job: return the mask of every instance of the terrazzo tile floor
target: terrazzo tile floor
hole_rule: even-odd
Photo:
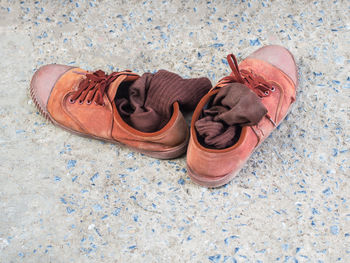
[[[349,183],[350,107],[350,66],[349,1],[101,1],[0,1],[0,262],[350,262],[350,187]],[[267,44],[280,44],[286,46],[295,56],[299,69],[300,84],[295,105],[289,116],[257,150],[236,178],[226,186],[216,189],[208,189],[197,186],[189,180],[184,157],[169,161],[160,161],[132,151],[125,147],[79,137],[54,126],[39,115],[30,98],[28,90],[31,77],[40,66],[50,63],[76,65],[90,70],[101,69],[109,72],[128,68],[140,73],[166,69],[187,77],[207,76],[214,83],[230,72],[224,56],[234,52],[240,60],[258,48]]]

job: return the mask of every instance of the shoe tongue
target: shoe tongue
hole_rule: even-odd
[[[221,88],[217,94],[215,94],[208,108],[204,110],[201,118],[195,122],[195,128],[207,146],[220,149],[232,146],[237,136],[238,128],[244,126],[252,126],[258,124],[261,119],[266,115],[267,111],[266,107],[262,103],[260,98],[251,90],[246,85],[239,83],[231,83]]]

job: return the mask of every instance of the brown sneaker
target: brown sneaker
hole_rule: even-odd
[[[232,54],[227,57],[232,73],[218,82],[216,86],[206,95],[201,99],[194,112],[191,125],[191,136],[187,153],[188,172],[193,181],[203,186],[210,187],[217,187],[228,183],[241,169],[252,153],[269,135],[285,117],[290,109],[291,105],[295,100],[297,83],[297,68],[292,54],[285,48],[278,46],[264,46],[249,56],[238,65],[236,59]]]
[[[33,76],[30,88],[32,99],[41,113],[55,124],[77,134],[115,143],[119,142],[150,156],[162,159],[174,158],[179,156],[186,151],[189,135],[188,128],[175,97],[164,114],[160,115],[154,110],[146,105],[136,104],[141,100],[147,102],[146,98],[137,93],[143,92],[147,97],[147,91],[138,89],[145,82],[148,86],[152,74],[142,77],[130,71],[114,72],[107,76],[103,71],[89,72],[79,68],[53,64],[41,67]],[[198,83],[207,87],[202,96],[208,91],[211,85],[209,80],[205,78],[190,80],[184,80],[175,74],[163,71],[158,76],[158,81],[152,81],[162,87],[165,83],[169,84],[168,78],[173,79],[175,84],[179,82],[178,78],[189,84]],[[130,94],[129,89],[137,80],[141,80],[133,90],[134,94]],[[151,102],[157,99],[157,86]],[[149,120],[154,123],[146,123],[139,124],[140,120]],[[155,101],[156,106],[163,105],[159,101]],[[145,128],[145,130],[136,129],[138,125]],[[118,103],[119,95],[123,103]],[[126,114],[129,119],[125,119]],[[133,122],[135,126],[131,126]]]

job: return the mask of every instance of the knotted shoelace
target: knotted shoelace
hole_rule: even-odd
[[[217,87],[221,87],[229,83],[237,82],[245,85],[257,94],[261,98],[265,97],[270,95],[270,92],[275,92],[277,87],[283,95],[283,90],[277,82],[271,81],[266,81],[261,75],[256,75],[253,71],[249,71],[244,69],[239,69],[236,57],[232,54],[227,55],[227,60],[232,71],[231,75],[227,76],[218,81]],[[269,119],[275,127],[277,126],[275,122],[267,112],[266,117]],[[279,102],[278,110],[281,106]]]
[[[74,103],[78,100],[81,105],[85,100],[87,104],[91,104],[93,100],[97,105],[104,106],[103,95],[107,92],[109,87],[112,82],[116,80],[119,76],[124,75],[135,75],[130,70],[126,70],[121,72],[114,72],[108,75],[103,70],[99,70],[91,73],[74,72],[78,74],[84,75],[83,79],[79,84],[78,88],[72,95],[70,99],[70,103]]]
[[[233,75],[232,74],[223,78],[219,81],[217,86],[222,86],[229,83],[236,82],[244,84],[254,91],[259,97],[264,97],[269,96],[270,92],[274,92],[276,87],[280,88],[276,82],[270,81],[266,81],[262,76],[256,75],[253,71],[249,71],[244,69],[240,70],[235,56],[232,54],[227,55],[227,60],[232,71]]]

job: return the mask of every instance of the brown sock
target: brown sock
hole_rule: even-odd
[[[232,83],[220,88],[219,92],[214,97],[208,108],[204,110],[201,118],[195,122],[195,127],[200,137],[200,141],[204,142],[205,146],[212,148],[221,149],[232,146],[238,139],[240,128],[243,126],[249,126],[256,125],[267,112],[267,110],[262,103],[260,98],[244,84],[236,83]]]
[[[212,86],[210,80],[207,78],[184,79],[176,74],[165,70],[161,70],[154,74],[146,73],[131,84],[128,89],[128,96],[123,97],[116,100],[117,107],[122,117],[128,124],[137,129],[144,132],[154,132],[164,127],[169,120],[171,116],[174,102],[178,102],[182,110],[191,111],[195,108],[201,98],[209,91]]]

